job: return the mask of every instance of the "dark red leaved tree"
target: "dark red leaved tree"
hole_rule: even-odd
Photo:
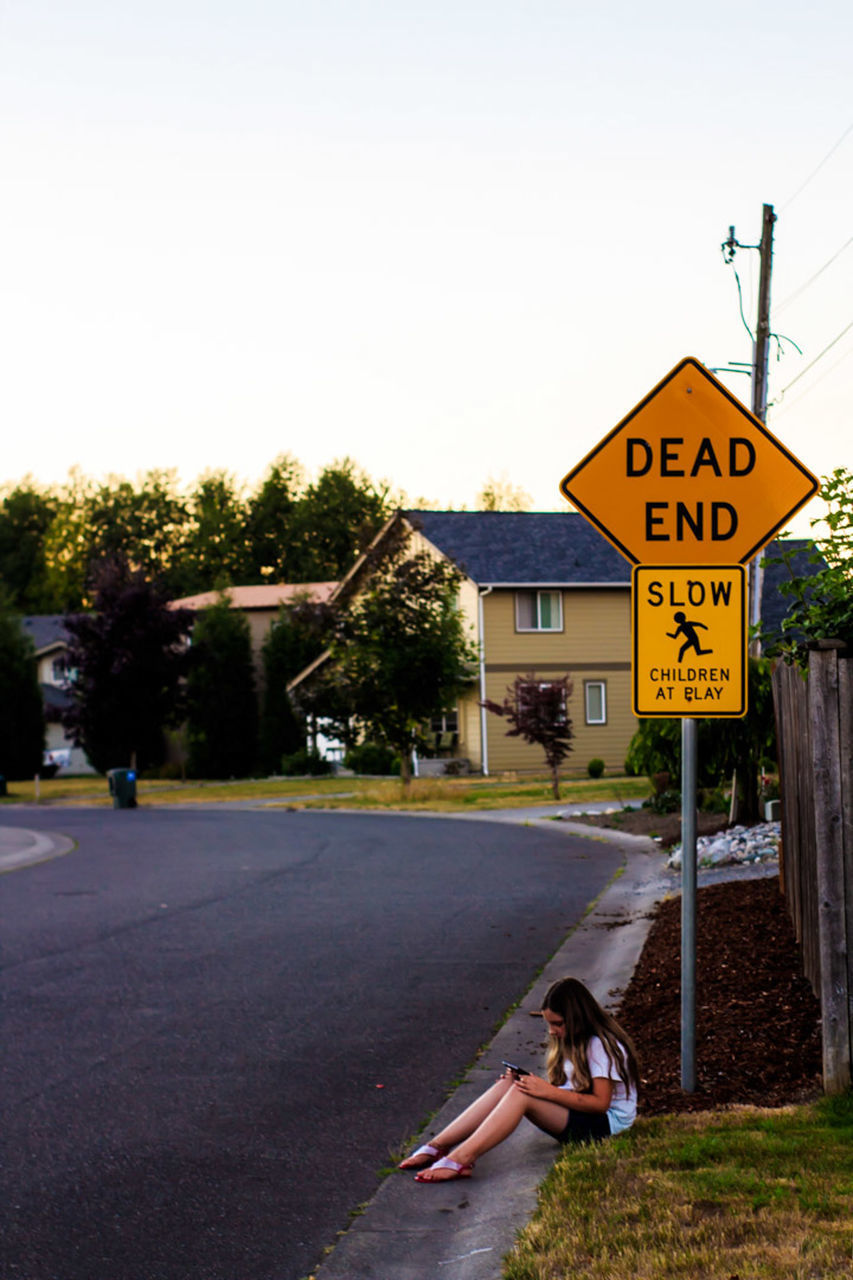
[[[511,726],[507,731],[507,736],[522,736],[527,742],[542,747],[551,774],[554,799],[559,799],[559,767],[572,749],[571,740],[573,736],[572,723],[568,715],[568,702],[573,689],[573,683],[568,675],[542,682],[533,673],[516,677],[513,685],[508,687],[502,703],[486,699],[482,704],[488,711],[506,718]]]

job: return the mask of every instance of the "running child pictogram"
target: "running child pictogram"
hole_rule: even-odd
[[[678,656],[679,663],[683,661],[684,656],[688,649],[693,649],[697,656],[710,654],[714,650],[701,648],[696,628],[709,629],[703,622],[687,620],[683,611],[679,611],[674,614],[674,621],[679,624],[675,632],[666,634],[668,638],[676,639],[679,635],[683,635],[685,639]]]

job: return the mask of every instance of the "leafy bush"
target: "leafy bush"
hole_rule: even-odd
[[[823,639],[835,639],[853,643],[853,504],[853,472],[843,466],[822,480],[821,496],[827,507],[826,514],[810,521],[815,533],[809,560],[816,570],[812,573],[803,573],[798,569],[796,550],[781,543],[781,556],[766,562],[786,566],[791,578],[779,587],[781,594],[790,598],[791,603],[782,625],[783,639],[766,631],[761,638],[767,653],[780,653],[788,661],[793,661],[804,667],[808,665],[807,642]]]
[[[599,778],[604,774],[605,764],[603,760],[599,758],[593,758],[588,762],[587,769],[589,777],[595,779]]]
[[[643,808],[657,814],[666,814],[675,812],[680,809],[682,800],[680,790],[667,789],[656,793],[650,798],[643,802]]]
[[[332,763],[321,756],[319,752],[306,749],[302,749],[289,755],[283,757],[281,763],[281,772],[283,776],[321,776],[330,774],[333,768]]]
[[[731,795],[723,786],[703,789],[699,794],[698,801],[700,810],[704,812],[719,813],[729,811]]]
[[[393,750],[385,745],[373,742],[366,742],[350,749],[346,754],[344,762],[347,767],[359,774],[384,776],[392,774],[394,767],[395,754]]]

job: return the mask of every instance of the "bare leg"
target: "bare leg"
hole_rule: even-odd
[[[525,1116],[539,1127],[556,1137],[563,1131],[568,1119],[568,1110],[558,1104],[532,1098],[512,1088],[511,1082],[497,1104],[490,1109],[476,1129],[460,1140],[449,1157],[460,1164],[474,1164],[479,1157],[509,1136]],[[453,1177],[453,1170],[427,1169],[418,1176],[425,1181],[440,1181]],[[445,1133],[450,1133],[454,1126],[450,1126],[440,1136],[443,1141]]]
[[[452,1147],[469,1137],[486,1119],[512,1087],[512,1080],[502,1077],[446,1127],[431,1141],[438,1145]]]

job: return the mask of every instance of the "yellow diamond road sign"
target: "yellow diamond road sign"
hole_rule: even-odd
[[[632,676],[633,710],[637,717],[732,718],[743,716],[747,709],[746,651],[746,571],[743,566],[642,566],[635,567],[632,576],[632,615],[633,649]]]
[[[687,357],[562,480],[561,492],[633,563],[700,564],[733,564],[748,562],[818,490],[818,480],[698,361]]]

